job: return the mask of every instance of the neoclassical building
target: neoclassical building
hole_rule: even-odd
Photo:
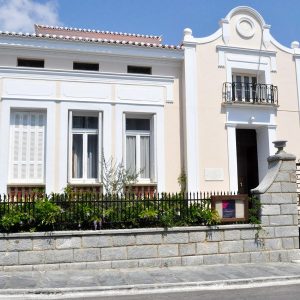
[[[282,45],[270,34],[271,25],[266,24],[262,16],[252,8],[246,7],[237,7],[230,11],[226,17],[220,21],[220,29],[212,35],[202,38],[193,37],[191,30],[186,29],[183,42],[184,50],[185,93],[186,141],[185,147],[186,155],[185,165],[188,175],[188,181],[190,190],[228,190],[246,193],[256,186],[266,173],[267,167],[267,157],[274,153],[275,149],[272,143],[275,139],[288,139],[287,151],[300,157],[299,97],[300,81],[300,51],[298,42],[293,42],[290,49]]]
[[[276,139],[288,139],[288,151],[300,158],[300,122],[299,118],[300,80],[300,44],[294,41],[289,49],[272,38],[269,27],[258,12],[248,7],[236,7],[220,23],[220,29],[209,37],[194,38],[191,29],[185,29],[182,44],[178,46],[163,45],[160,37],[71,28],[35,25],[35,34],[0,32],[0,167],[0,193],[28,191],[42,186],[47,193],[60,192],[68,185],[83,189],[102,190],[103,158],[122,162],[127,169],[139,173],[135,189],[143,191],[175,192],[179,190],[178,177],[185,172],[188,191],[238,191],[244,193],[255,187],[267,171],[267,156],[275,152],[272,142]]]

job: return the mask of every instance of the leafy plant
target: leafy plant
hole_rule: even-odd
[[[184,170],[182,170],[179,176],[178,175],[177,181],[180,187],[180,191],[181,193],[185,193],[186,192],[187,184],[187,178],[186,174]]]
[[[260,200],[255,196],[253,196],[249,198],[249,223],[252,224],[259,224],[261,223],[260,218],[261,208],[262,206]]]
[[[68,185],[63,189],[63,193],[65,194],[67,198],[70,198],[74,192],[71,185],[70,184],[66,184]]]
[[[209,226],[218,224],[221,222],[221,218],[216,210],[212,210],[208,205],[198,204],[197,203],[190,206],[190,213],[189,222],[195,224],[209,225]]]
[[[147,208],[143,210],[142,210],[139,215],[140,218],[149,220],[153,220],[157,219],[158,215],[158,210],[151,208]]]
[[[174,212],[170,209],[166,210],[162,210],[160,213],[159,217],[160,225],[166,228],[175,226],[175,217]]]
[[[6,231],[11,232],[17,230],[17,226],[18,227],[22,228],[22,226],[26,226],[26,224],[30,219],[30,217],[28,213],[22,212],[19,210],[19,207],[10,207],[9,211],[7,212],[1,217],[0,222],[1,227]]]
[[[37,224],[37,226],[52,226],[56,223],[58,218],[61,213],[61,207],[56,204],[45,198],[46,199],[38,200],[35,204],[35,221]]]

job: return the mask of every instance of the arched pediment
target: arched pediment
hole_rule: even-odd
[[[260,13],[258,12],[254,9],[250,7],[246,6],[239,6],[234,8],[227,14],[228,15],[224,18],[229,21],[230,21],[231,17],[237,14],[243,14],[251,15],[255,18],[256,18],[258,22],[259,22],[261,27],[263,27],[266,25],[267,25],[264,20]]]
[[[270,39],[270,31],[269,33],[270,26],[266,24],[263,18],[257,11],[250,7],[244,6],[240,6],[231,10],[224,19],[221,20],[222,34],[225,45],[229,45],[257,49],[266,49],[269,47]]]

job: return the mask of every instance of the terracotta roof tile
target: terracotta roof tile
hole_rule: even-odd
[[[58,40],[65,40],[81,42],[87,42],[103,44],[127,45],[134,46],[153,48],[157,48],[174,50],[178,50],[182,49],[182,46],[167,45],[161,44],[161,38],[157,36],[151,36],[134,34],[122,33],[105,32],[95,31],[87,29],[75,29],[64,27],[53,27],[53,31],[50,30],[38,31],[42,28],[51,28],[50,26],[40,25],[34,25],[40,29],[35,31],[37,32],[32,34],[28,33],[17,32],[0,31],[0,36],[13,36],[22,37],[43,39]],[[90,35],[86,35],[86,33],[94,33]],[[96,33],[97,34],[103,37],[97,37]],[[81,34],[72,34],[75,32],[79,33]]]
[[[86,38],[107,39],[130,41],[150,43],[158,43],[158,44],[162,42],[162,38],[159,36],[148,35],[136,34],[117,32],[101,31],[97,30],[72,28],[66,27],[58,27],[43,25],[35,24],[35,34],[49,34],[56,35],[73,36]]]

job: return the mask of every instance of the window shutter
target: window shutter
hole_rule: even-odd
[[[12,113],[11,120],[11,169],[10,178],[13,183],[43,183],[44,179],[44,155],[45,133],[45,129],[46,117],[45,113],[39,112],[28,112],[16,111]]]

